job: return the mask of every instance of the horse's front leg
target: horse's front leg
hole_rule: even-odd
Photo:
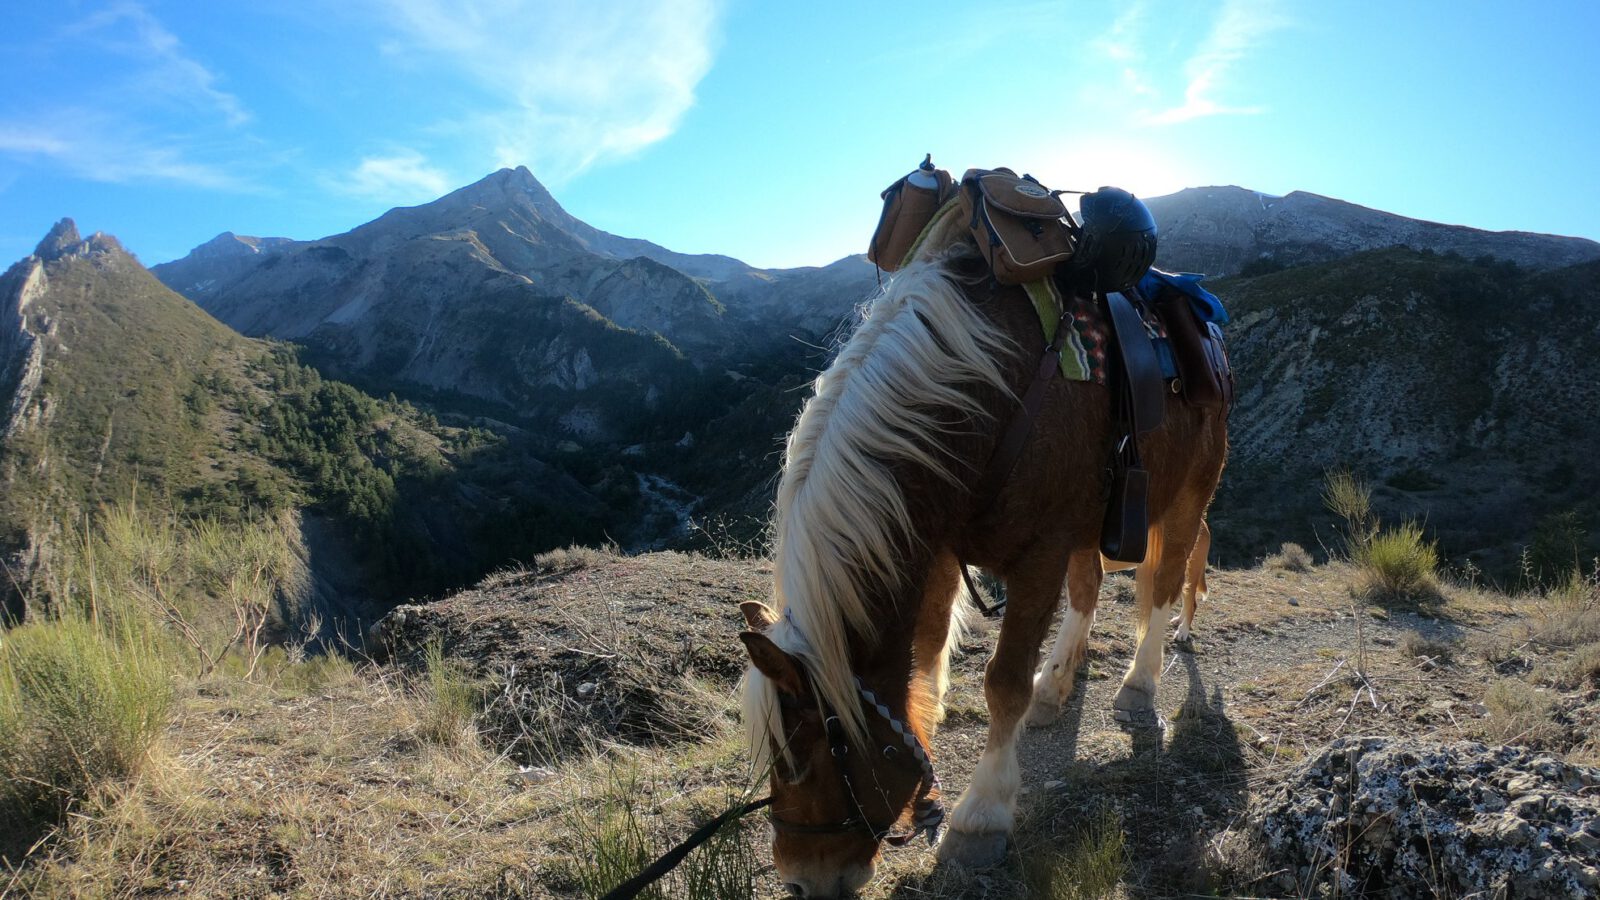
[[[939,859],[976,867],[992,865],[1002,860],[1014,818],[1016,798],[1021,783],[1015,742],[1029,704],[1040,647],[1056,608],[1067,567],[1067,554],[1044,542],[1039,552],[1026,555],[1023,567],[1005,577],[1008,603],[994,654],[987,665],[984,687],[990,721],[985,747],[970,784],[951,814],[949,830],[939,848]]]

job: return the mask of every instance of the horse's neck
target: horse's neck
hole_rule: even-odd
[[[922,584],[905,586],[893,592],[881,592],[872,610],[872,619],[877,625],[875,637],[869,638],[858,633],[850,637],[850,656],[857,676],[899,713],[910,713],[910,693],[916,688],[914,670],[917,666],[915,640],[924,611]]]

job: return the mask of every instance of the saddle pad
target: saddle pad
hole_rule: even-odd
[[[1206,276],[1192,273],[1168,273],[1152,267],[1139,284],[1139,292],[1146,298],[1157,297],[1163,285],[1172,287],[1189,298],[1191,305],[1202,322],[1224,325],[1228,324],[1229,317],[1220,299],[1201,286],[1200,282]]]
[[[1109,335],[1106,321],[1092,298],[1073,296],[1068,307],[1073,333],[1068,335],[1060,351],[1061,374],[1068,380],[1088,381],[1107,384],[1107,347]],[[1056,325],[1061,315],[1063,298],[1053,277],[1022,284],[1039,315],[1046,344],[1054,340]]]

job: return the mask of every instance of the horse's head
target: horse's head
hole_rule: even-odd
[[[747,678],[746,716],[759,715],[763,720],[749,723],[757,760],[770,760],[771,815],[774,833],[772,852],[779,877],[793,896],[812,898],[850,897],[871,879],[884,842],[904,844],[913,834],[890,834],[910,814],[918,830],[934,830],[942,816],[936,779],[919,740],[892,714],[868,709],[865,742],[851,739],[844,722],[814,688],[801,660],[780,648],[765,632],[776,618],[765,605],[752,601],[741,605],[751,629],[740,634],[753,663]]]

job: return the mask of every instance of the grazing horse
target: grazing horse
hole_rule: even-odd
[[[1003,857],[1020,781],[1015,741],[1033,698],[1040,651],[1066,580],[1071,599],[1061,663],[1076,653],[1086,635],[1102,575],[1099,542],[1106,501],[1105,471],[1114,437],[1109,393],[1104,385],[1054,378],[1014,471],[994,498],[977,498],[974,491],[1040,361],[1040,318],[1020,288],[996,286],[959,223],[948,221],[865,309],[859,326],[822,373],[790,436],[774,512],[774,608],[752,601],[742,605],[750,629],[740,634],[752,661],[744,686],[743,710],[758,768],[770,771],[774,859],[779,876],[795,897],[851,895],[870,880],[884,842],[903,842],[898,825],[938,826],[942,812],[928,748],[942,708],[964,563],[982,567],[1003,580],[1009,601],[983,684],[991,725],[970,785],[952,811],[938,855],[970,865],[990,865]],[[1183,405],[1170,395],[1163,425],[1139,440],[1149,477],[1147,555],[1137,574],[1138,650],[1112,705],[1126,721],[1154,721],[1166,607],[1179,596],[1200,525],[1219,479],[1226,451],[1225,413]],[[1041,676],[1035,712],[1057,708],[1070,688],[1071,670]]]

